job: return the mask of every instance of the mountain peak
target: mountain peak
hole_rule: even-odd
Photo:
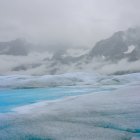
[[[105,59],[111,61],[118,61],[122,59],[128,59],[130,61],[134,61],[140,59],[140,28],[138,27],[136,28],[129,28],[128,30],[124,31],[120,31],[113,34],[110,38],[103,40],[100,41],[96,43],[96,44],[91,51],[89,55],[89,56],[94,58],[95,57],[100,57],[104,56]],[[125,53],[125,52],[129,52],[130,53]],[[129,50],[131,47],[131,51]],[[132,48],[133,45],[133,50]]]

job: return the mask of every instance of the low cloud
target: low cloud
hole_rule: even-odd
[[[35,53],[30,53],[29,55],[25,56],[16,56],[4,55],[0,55],[0,63],[1,65],[0,74],[14,74],[33,75],[37,75],[56,74],[60,74],[70,72],[78,72],[82,71],[89,72],[95,72],[103,74],[118,74],[130,72],[135,72],[140,71],[140,60],[131,62],[127,61],[127,59],[123,59],[115,63],[113,63],[109,61],[104,61],[100,58],[94,58],[92,61],[88,62],[87,63],[85,58],[81,59],[83,60],[72,62],[74,63],[65,64],[61,63],[61,60],[51,59],[52,57],[53,59],[53,55],[47,52],[41,53],[33,52]]]
[[[140,71],[140,60],[132,62],[127,61],[127,59],[122,59],[122,60],[116,63],[107,64],[100,68],[99,71],[99,72],[107,74],[111,74],[118,73],[119,74],[120,72],[120,74],[124,72],[124,73],[127,72],[125,73],[130,72],[136,72]]]
[[[132,27],[140,24],[140,19],[138,18],[140,14],[140,10],[139,5],[140,5],[140,1],[136,0],[104,0],[106,1],[100,0],[50,0],[11,0],[13,1],[5,0],[0,0],[0,41],[11,40],[17,38],[24,38],[32,42],[44,44],[47,46],[57,44],[66,44],[65,47],[78,46],[92,47],[99,39],[105,38],[109,36],[114,32],[127,29],[128,27]],[[56,46],[59,48],[59,45]]]

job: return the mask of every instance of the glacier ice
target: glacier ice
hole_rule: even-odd
[[[100,93],[79,96],[77,97],[72,97],[62,100],[55,102],[46,102],[34,105],[31,107],[22,107],[16,115],[10,115],[6,117],[5,116],[1,117],[2,122],[0,122],[0,136],[3,140],[7,140],[14,137],[15,140],[22,139],[31,138],[59,140],[72,140],[70,139],[79,140],[86,140],[84,139],[93,140],[93,139],[100,140],[127,140],[139,139],[140,133],[140,110],[139,112],[140,104],[140,93],[139,95],[140,87],[138,86],[134,86],[132,87],[128,87],[119,89],[115,91],[106,93]],[[27,112],[21,112],[27,110]]]
[[[92,78],[91,74],[75,73],[76,74],[68,73],[70,74],[58,75],[56,77],[46,76],[38,77],[37,81],[44,81],[49,83],[48,77],[54,80],[58,78],[58,81],[61,81],[64,77],[64,81],[70,77],[81,79],[83,78],[83,82],[74,80],[76,85],[86,85],[87,83],[93,86],[112,86],[117,88],[113,91],[102,92],[98,92],[85,95],[69,97],[67,98],[55,101],[46,101],[38,103],[31,105],[22,106],[15,109],[16,113],[10,114],[6,114],[0,115],[0,136],[1,140],[7,140],[11,139],[17,140],[21,139],[26,140],[26,139],[55,140],[94,140],[139,140],[140,138],[140,87],[140,75],[139,73],[117,76],[112,75],[108,76],[101,76],[95,73]],[[36,77],[21,76],[21,83],[31,82]],[[5,77],[8,79],[14,78],[15,82],[12,86],[15,87],[16,79],[20,77],[18,75],[13,77]],[[60,86],[64,86],[62,81]],[[3,85],[7,82],[3,83]]]
[[[96,73],[88,73],[80,72],[77,72],[73,73],[69,73],[58,75],[50,75],[38,76],[20,75],[2,76],[0,76],[0,88],[17,88],[42,87],[47,87],[62,86],[66,86],[85,85],[90,85],[95,86],[100,85],[98,86],[107,85],[119,85],[133,83],[140,81],[140,73],[136,73],[123,75],[119,76],[111,75],[100,75]]]

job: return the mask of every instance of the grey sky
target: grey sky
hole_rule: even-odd
[[[26,40],[32,41],[37,43],[54,44],[68,44],[74,46],[92,46],[97,41],[101,39],[110,36],[114,32],[120,30],[124,30],[129,27],[138,26],[140,23],[140,7],[139,9],[140,4],[140,0],[0,0],[0,41],[13,39],[22,37],[28,39]]]

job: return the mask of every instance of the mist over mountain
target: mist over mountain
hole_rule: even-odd
[[[28,47],[29,49],[29,44],[26,44],[28,43],[24,40],[20,39],[15,39],[17,40],[14,40],[6,42],[0,42],[0,54],[2,55],[6,54],[4,55],[20,55],[18,56],[23,55],[27,55],[29,52]]]
[[[34,75],[55,74],[59,74],[67,72],[82,71],[93,71],[110,74],[116,73],[120,74],[124,73],[128,73],[140,71],[140,27],[130,28],[125,31],[120,31],[115,33],[110,37],[106,39],[100,41],[95,44],[92,49],[78,48],[69,48],[57,49],[53,51],[47,48],[43,51],[39,51],[35,49],[43,46],[36,46],[25,41],[27,40],[18,39],[6,42],[0,42],[0,63],[3,67],[0,72],[2,74],[10,73],[11,74],[29,74]]]
[[[89,55],[91,57],[101,57],[105,60],[114,61],[118,61],[122,59],[128,59],[128,61],[135,61],[140,59],[140,28],[136,27],[138,28],[130,28],[126,31],[120,31],[113,34],[110,38],[103,40],[99,41],[91,51]]]

